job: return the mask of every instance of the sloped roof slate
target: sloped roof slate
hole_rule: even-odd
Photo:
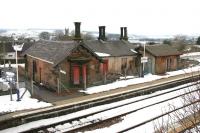
[[[72,50],[76,48],[79,44],[80,45],[84,47],[90,51],[91,53],[97,57],[99,56],[94,52],[98,52],[110,54],[112,56],[132,56],[137,54],[132,50],[136,48],[137,47],[125,41],[105,41],[97,40],[93,41],[83,41],[79,42],[75,41],[39,41],[34,44],[34,45],[24,52],[24,56],[26,54],[45,60],[54,64],[54,66],[56,65],[70,54]]]
[[[72,41],[59,42],[57,41],[38,41],[31,47],[26,51],[25,52],[24,54],[27,54],[35,57],[40,58],[47,61],[55,63],[61,58],[64,56],[67,56],[71,51],[71,50],[75,48],[78,44]]]
[[[157,45],[147,45],[146,47],[146,51],[147,51],[153,55],[156,56],[165,56],[176,55],[180,55],[181,53],[179,51],[172,47],[168,45],[162,44],[164,45],[159,44]]]
[[[105,53],[110,55],[111,56],[131,56],[136,55],[136,53],[132,51],[137,47],[135,45],[128,43],[130,42],[118,40],[114,41],[106,41],[96,40],[94,41],[85,41],[84,44],[86,45],[95,52]]]

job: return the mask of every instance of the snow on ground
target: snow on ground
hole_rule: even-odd
[[[10,77],[13,77],[15,74],[12,72],[6,72],[6,75]]]
[[[200,62],[200,52],[193,52],[191,53],[187,53],[180,56],[180,57],[184,59],[195,60],[199,62]]]
[[[189,84],[187,84],[172,88],[168,90],[159,91],[148,95],[145,95],[132,98],[113,103],[87,109],[73,113],[66,115],[58,117],[40,120],[15,127],[0,131],[0,132],[4,133],[8,133],[13,131],[18,132],[26,131],[26,130],[43,125],[47,125],[61,121],[81,116],[85,114],[88,114],[108,108],[126,104],[137,100],[153,96],[159,94],[182,87],[186,87]],[[79,124],[88,122],[88,120],[97,120],[111,117],[119,114],[133,109],[137,109],[142,107],[147,106],[153,103],[156,103],[165,99],[167,99],[171,97],[175,97],[178,95],[185,93],[184,89],[177,92],[172,92],[164,95],[149,99],[128,105],[124,107],[120,107],[120,108],[107,111],[108,112],[101,113],[81,119],[81,122],[77,121],[70,123],[65,123],[64,126],[60,125],[55,128],[64,131],[68,128],[73,128]],[[115,132],[119,130],[121,130],[129,126],[131,126],[131,124],[135,124],[139,123],[163,113],[162,110],[168,107],[169,102],[165,102],[160,104],[137,111],[132,114],[125,116],[123,120],[120,122],[110,126],[111,127],[107,127],[91,131],[87,131],[92,133],[97,132]],[[146,133],[150,133],[154,129],[152,127],[153,123],[150,123],[149,127],[141,128],[140,128],[141,133],[148,132]],[[177,98],[175,99],[170,101],[170,103],[174,103],[177,107],[181,106],[181,98]],[[192,90],[196,88],[194,87],[189,89]],[[51,128],[52,132],[55,129]],[[135,133],[140,133],[140,132],[132,132]]]
[[[19,102],[15,101],[17,100],[17,95],[15,94],[12,95],[13,99],[13,101],[10,101],[10,95],[8,95],[0,96],[0,113],[11,112],[27,109],[33,109],[45,107],[53,105],[52,104],[40,101],[39,101],[36,99],[31,98],[29,91],[26,91],[26,92],[21,101]],[[13,78],[15,74],[12,72],[6,72],[5,74],[5,78],[0,78],[0,90],[3,91],[8,91],[9,88],[10,90],[10,86],[8,81],[13,81]],[[20,88],[20,92],[21,96],[25,91],[25,88]]]
[[[163,77],[155,75],[149,74],[148,74],[143,77],[145,78],[137,78],[125,80],[122,80],[118,81],[108,84],[97,86],[87,88],[85,91],[83,90],[80,91],[87,93],[88,94],[98,93],[99,92],[106,91],[122,87],[125,87],[129,85],[136,84],[140,83],[147,82],[162,78]]]
[[[111,55],[106,53],[94,52],[100,57],[106,57]]]
[[[128,76],[124,77],[120,77],[120,79],[131,79],[136,77],[134,76]]]
[[[25,66],[24,62],[23,64],[18,64],[18,66],[26,67]],[[16,68],[16,64],[11,64],[11,67]],[[5,64],[5,67],[8,68],[9,66],[9,64]],[[4,68],[4,65],[0,65],[1,68]]]
[[[200,66],[196,66],[194,67],[181,70],[179,70],[171,72],[167,72],[166,75],[161,76],[157,75],[148,74],[143,77],[139,77],[131,79],[125,80],[120,80],[109,84],[97,86],[87,88],[86,90],[82,90],[80,91],[88,94],[91,94],[100,92],[107,91],[114,89],[120,88],[121,87],[125,87],[131,85],[147,82],[153,81],[159,79],[166,78],[177,75],[181,74],[192,73],[190,72],[200,71]]]
[[[191,53],[187,53],[180,56],[181,58],[186,57],[199,56],[200,56],[200,52],[193,52]]]
[[[0,90],[3,91],[7,91],[10,87],[9,82],[13,82],[13,78],[15,74],[12,72],[7,72],[6,71],[5,76],[4,78],[0,78]]]
[[[0,90],[3,91],[7,91],[10,87],[9,82],[8,82],[4,79],[0,78]]]
[[[169,72],[165,73],[167,74],[162,76],[156,75],[148,74],[143,77],[138,77],[133,79],[123,80],[117,81],[109,84],[97,86],[90,87],[85,90],[81,90],[81,92],[83,92],[87,94],[91,94],[100,92],[107,91],[114,89],[120,88],[121,87],[125,87],[131,85],[147,82],[148,82],[163,78],[167,78],[171,76],[175,76],[176,75],[189,73],[197,71],[200,71],[200,65],[196,66],[180,70]],[[196,60],[200,62],[200,52],[194,52],[196,53],[192,53],[183,55],[184,58],[189,58],[193,60]],[[121,79],[123,79],[122,77]]]
[[[20,102],[16,101],[17,99],[17,95],[15,94],[12,95],[13,99],[13,101],[10,101],[10,95],[8,95],[0,96],[0,113],[11,112],[22,110],[29,109],[34,109],[41,108],[49,106],[53,105],[52,104],[40,101],[36,99],[30,97],[32,96],[30,95],[29,91],[26,91],[25,95],[23,97]],[[25,88],[20,88],[20,93],[22,96],[23,92],[24,94]]]

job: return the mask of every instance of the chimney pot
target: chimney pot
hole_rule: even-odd
[[[105,41],[106,40],[105,31],[105,26],[99,26],[99,35],[98,40],[102,40]]]
[[[80,29],[81,22],[74,22],[75,26],[75,36],[74,40],[81,40],[81,36]]]
[[[124,35],[123,34],[123,27],[120,27],[120,40],[123,40]]]
[[[127,28],[128,27],[124,27],[124,35],[123,39],[127,41],[128,41]]]

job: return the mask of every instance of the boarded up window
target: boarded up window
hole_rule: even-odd
[[[74,84],[77,85],[80,83],[80,76],[79,78],[80,74],[80,70],[78,66],[73,66],[73,76]]]

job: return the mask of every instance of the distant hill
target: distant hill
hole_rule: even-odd
[[[0,29],[0,34],[3,33],[7,32],[7,30],[5,29]]]
[[[30,37],[35,39],[36,41],[39,37],[39,35],[40,33],[45,31],[50,33],[54,33],[54,31],[58,30],[62,30],[64,33],[64,29],[47,29],[32,28],[28,29],[0,29],[0,36],[10,36],[14,33],[17,36],[23,36],[25,38],[30,38]],[[156,35],[152,36],[142,35],[128,34],[129,41],[135,43],[142,43],[153,42],[160,43],[164,40],[167,39],[171,39],[175,37],[172,35]],[[120,34],[114,33],[106,33],[107,38],[111,40],[118,40],[120,38]],[[99,35],[98,31],[82,31],[83,34],[88,34],[92,36],[97,39]],[[190,40],[198,37],[196,36],[187,36],[187,39]]]

